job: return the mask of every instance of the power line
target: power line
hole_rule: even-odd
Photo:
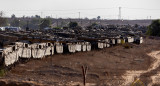
[[[109,9],[113,9],[117,7],[113,7],[111,8],[97,8],[85,9],[67,9],[55,10],[24,10],[26,9],[20,10],[4,10],[7,11],[71,11],[84,10],[100,10]]]
[[[133,8],[127,7],[122,7],[126,9],[131,9],[144,10],[160,10],[160,9],[155,9],[143,8]]]
[[[119,7],[119,12],[118,19],[121,20],[121,7]]]

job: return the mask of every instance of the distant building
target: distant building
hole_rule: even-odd
[[[23,30],[19,27],[5,27],[5,30],[10,31],[20,31]]]

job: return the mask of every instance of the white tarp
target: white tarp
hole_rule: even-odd
[[[18,56],[21,57],[22,55],[23,48],[18,48],[17,51]]]
[[[110,39],[112,40],[112,44],[115,44],[115,39]]]
[[[105,39],[105,42],[108,43],[109,43],[109,39]]]
[[[8,66],[12,64],[11,61],[11,55],[9,54],[7,55],[5,55],[4,58],[4,62],[6,66]]]
[[[38,48],[38,44],[36,43],[30,45],[32,49]]]
[[[51,55],[52,54],[51,50],[52,52],[52,47],[50,46],[51,47],[46,47],[45,50],[44,55],[47,56]]]
[[[24,43],[20,42],[15,42],[15,45],[17,45],[17,47],[21,47],[22,48]]]
[[[54,46],[52,46],[52,54],[51,55],[55,54],[54,53]]]
[[[77,52],[81,51],[82,47],[83,46],[79,43],[77,43],[76,46],[76,51],[79,51]]]
[[[102,42],[98,42],[98,48],[102,49],[103,47],[103,43]]]
[[[13,47],[11,46],[7,46],[9,47],[5,47],[4,52],[6,54],[13,52]]]
[[[82,51],[86,51],[87,47],[86,44],[82,44]]]
[[[32,50],[32,51],[31,54],[32,52],[32,57],[35,58],[37,58],[38,48],[38,43],[35,43],[30,45]]]
[[[49,43],[35,43],[31,45],[32,49],[32,57],[35,58],[42,58],[48,55],[51,55],[51,52],[52,48],[51,47],[47,47],[47,44]]]
[[[91,44],[87,44],[87,51],[91,51]]]
[[[117,39],[117,43],[120,44],[121,44],[121,39]]]
[[[110,44],[107,44],[107,47],[110,47]]]
[[[37,49],[32,49],[32,54],[33,58],[43,58],[44,56],[44,52],[45,50],[44,49],[40,49],[36,48]]]
[[[31,48],[23,48],[22,50],[22,54],[21,58],[31,58]]]
[[[19,59],[19,56],[18,51],[15,51],[16,55],[16,63]]]
[[[36,53],[36,57],[34,58],[43,58],[44,56],[45,49],[38,49]]]
[[[107,45],[104,41],[103,46],[104,48],[108,46]]]
[[[75,53],[76,51],[76,45],[74,44],[68,44],[68,49],[70,53]]]
[[[56,52],[60,54],[64,53],[63,52],[63,45],[61,44],[56,44]]]
[[[128,43],[130,43],[134,42],[134,38],[130,37],[127,37],[128,41]]]
[[[140,37],[140,44],[143,43],[143,37]]]
[[[32,56],[33,58],[37,58],[37,53],[38,49],[34,48],[32,48]]]
[[[6,55],[4,55],[4,62],[6,66],[12,65],[13,64],[18,61],[19,57],[18,59],[18,55],[16,51],[13,52]]]

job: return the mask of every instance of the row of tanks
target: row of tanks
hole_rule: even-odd
[[[127,42],[129,43],[133,43],[133,42],[141,44],[143,41],[143,37],[134,38],[132,37],[127,37],[125,38],[109,38],[93,41],[90,40],[86,41],[67,42],[58,42],[58,41],[53,43],[51,42],[34,43],[20,42],[15,42],[11,44],[4,47],[5,48],[0,49],[0,53],[1,57],[0,61],[1,65],[8,66],[12,65],[19,61],[19,59],[41,59],[46,57],[49,56],[56,54],[70,53],[74,53],[82,51],[83,52],[87,51],[91,51],[93,49],[101,49],[105,48],[119,44],[122,44]],[[87,40],[86,38],[85,40]]]

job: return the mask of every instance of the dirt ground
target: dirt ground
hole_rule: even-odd
[[[9,84],[8,86],[41,86],[78,86],[82,84],[83,80],[82,74],[82,70],[81,66],[88,66],[87,79],[86,81],[88,86],[129,86],[134,80],[129,83],[130,84],[124,85],[124,82],[125,84],[127,78],[122,77],[128,72],[126,71],[134,71],[131,75],[127,75],[127,76],[131,76],[131,78],[134,73],[138,73],[135,71],[145,71],[151,69],[151,68],[153,64],[154,69],[150,70],[151,71],[143,72],[138,76],[134,77],[134,79],[138,78],[143,82],[145,86],[149,86],[150,83],[151,85],[152,86],[160,86],[159,82],[154,81],[159,78],[156,76],[160,76],[160,67],[158,62],[156,68],[153,63],[157,62],[149,53],[160,50],[160,40],[156,39],[152,39],[146,38],[145,40],[144,38],[144,43],[139,45],[131,43],[127,45],[129,45],[133,47],[128,49],[124,48],[124,45],[118,45],[100,50],[93,50],[89,52],[78,52],[74,54],[58,54],[51,56],[49,56],[43,59],[39,60],[30,60],[25,63],[20,63],[18,64],[9,71],[7,73],[5,76],[0,78],[0,86],[2,85],[2,86],[8,83]],[[17,85],[12,85],[15,81]],[[28,84],[23,85],[21,84],[23,83],[27,83]],[[158,57],[160,57],[159,54]]]

